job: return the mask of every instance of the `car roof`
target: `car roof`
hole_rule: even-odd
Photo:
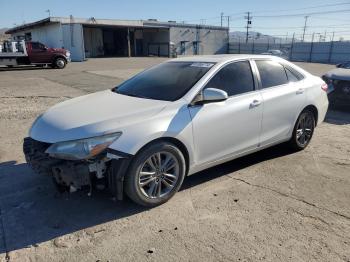
[[[263,58],[276,59],[276,57],[275,56],[263,55],[259,55],[239,54],[225,54],[223,55],[207,55],[193,56],[189,56],[178,58],[172,59],[169,61],[174,62],[206,62],[219,63],[232,61],[236,60],[247,59],[256,59]]]

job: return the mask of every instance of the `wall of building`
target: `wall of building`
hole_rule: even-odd
[[[222,54],[227,53],[227,31],[225,30],[212,29],[189,27],[170,27],[170,41],[174,43],[176,50],[178,55],[181,55],[181,42],[184,42],[185,46],[185,51],[184,55],[195,55],[194,42],[198,42],[198,55],[215,54]]]
[[[38,41],[44,44],[49,47],[56,48],[61,48],[64,46],[63,39],[62,29],[61,24],[57,23],[52,23],[54,24],[48,24],[44,26],[33,28],[23,31],[12,34],[12,38],[21,37],[25,37],[23,36],[27,33],[31,33],[32,39],[32,41]]]
[[[161,56],[169,56],[169,41],[170,43],[169,29],[165,29],[159,28],[161,29],[143,29],[143,45],[144,55],[155,55],[159,54]]]
[[[85,59],[84,37],[83,36],[83,26],[80,24],[62,24],[63,40],[64,48],[68,49],[71,53],[71,57],[72,61],[84,61]]]

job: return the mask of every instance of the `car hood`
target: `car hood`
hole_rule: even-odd
[[[71,99],[53,106],[43,114],[37,118],[30,129],[29,136],[34,139],[40,141],[50,143],[73,140],[102,135],[110,133],[122,131],[122,127],[145,119],[150,118],[160,112],[170,102],[132,97],[115,93],[110,90],[99,92]]]
[[[61,48],[48,48],[48,50],[49,52],[53,52],[66,53],[66,51],[69,51]]]
[[[325,76],[330,79],[341,80],[350,81],[350,69],[338,68],[336,68],[326,73]]]

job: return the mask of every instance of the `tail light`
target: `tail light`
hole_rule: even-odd
[[[328,85],[325,83],[324,82],[321,86],[321,89],[326,92],[327,92],[328,88]]]

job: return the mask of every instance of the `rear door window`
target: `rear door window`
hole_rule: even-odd
[[[285,68],[286,72],[289,82],[295,82],[299,81],[298,77],[289,70],[291,69]]]
[[[261,84],[262,82],[262,88],[267,88],[275,86],[283,85],[288,83],[288,80],[286,72],[283,66],[279,63],[275,61],[269,60],[259,60],[255,61],[260,74]]]

